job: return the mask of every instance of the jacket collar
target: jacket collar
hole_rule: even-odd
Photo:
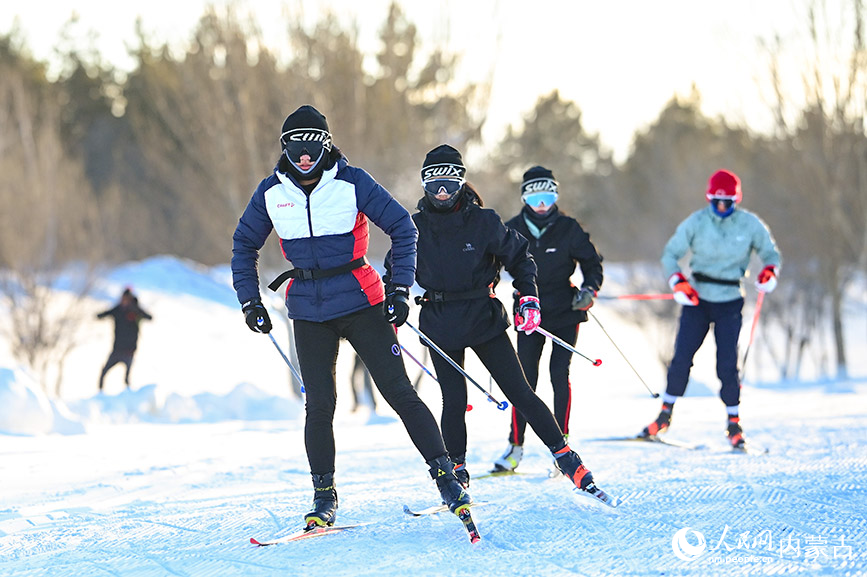
[[[326,184],[334,180],[339,170],[346,166],[347,162],[344,158],[340,158],[331,168],[323,171],[319,181],[316,185],[313,192],[319,189]],[[275,169],[275,174],[282,184],[286,185],[290,185],[300,190],[304,190],[303,188],[291,174],[284,173],[279,170]]]

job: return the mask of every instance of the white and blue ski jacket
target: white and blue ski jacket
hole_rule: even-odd
[[[231,263],[233,283],[240,303],[259,297],[258,254],[272,230],[277,233],[284,256],[295,268],[321,270],[337,268],[366,255],[369,242],[368,218],[386,233],[392,240],[392,283],[411,287],[415,277],[417,231],[408,212],[364,170],[350,165],[342,156],[332,167],[324,171],[319,182],[309,195],[289,176],[277,170],[259,184],[239,221],[233,236],[233,255]],[[285,299],[289,318],[323,322],[384,302],[384,288],[380,276],[372,266],[365,264],[359,268],[327,278],[313,279],[292,278],[286,288]]]

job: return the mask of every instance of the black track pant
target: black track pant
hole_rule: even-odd
[[[511,405],[517,409],[547,446],[551,447],[563,441],[563,434],[550,410],[529,386],[510,340],[505,332],[484,343],[471,347],[495,380]],[[435,351],[431,351],[431,358],[442,390],[443,402],[441,426],[446,447],[452,456],[458,458],[466,453],[467,435],[465,416],[467,401],[467,388],[465,378]],[[465,349],[444,351],[460,365],[464,365]]]
[[[569,373],[572,353],[559,345],[552,342],[549,370],[553,392],[554,415],[558,424],[565,435],[569,433],[569,421],[571,409],[571,384],[569,380]],[[545,343],[548,339],[536,331],[528,335],[519,330],[517,340],[517,350],[520,361],[530,387],[536,392],[539,370],[539,364]],[[513,406],[509,440],[512,444],[523,445],[527,422]],[[569,325],[550,332],[568,344],[575,346],[580,325]]]
[[[134,351],[121,351],[113,350],[106,362],[101,372],[99,384],[99,390],[103,390],[104,379],[108,371],[118,363],[122,363],[126,366],[124,382],[129,388],[129,377],[134,355]]]
[[[385,321],[380,305],[375,306],[325,322],[295,320],[294,333],[299,364],[306,391],[306,403],[305,442],[311,474],[326,474],[335,470],[335,446],[333,430],[333,420],[336,404],[336,389],[335,374],[339,342],[342,337],[348,340],[367,367],[376,386],[385,400],[400,417],[414,444],[427,462],[446,453],[435,419],[426,405],[419,399],[406,374],[393,326]]]

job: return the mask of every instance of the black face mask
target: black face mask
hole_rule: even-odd
[[[549,211],[541,215],[537,213],[531,208],[526,205],[523,208],[523,214],[527,216],[537,227],[542,227],[549,223],[559,212],[558,207],[554,204]]]

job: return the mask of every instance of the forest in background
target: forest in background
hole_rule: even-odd
[[[328,14],[309,28],[286,16],[285,46],[266,46],[255,22],[233,7],[205,10],[187,46],[181,50],[148,38],[141,28],[131,53],[137,64],[130,73],[113,69],[93,48],[58,48],[59,74],[49,74],[49,64],[32,59],[19,31],[0,37],[0,298],[8,320],[2,328],[16,356],[40,372],[60,362],[74,344],[75,326],[84,319],[76,302],[89,294],[101,271],[111,264],[161,254],[178,255],[210,266],[229,262],[233,227],[257,184],[272,170],[279,154],[279,129],[285,116],[301,104],[312,103],[327,116],[336,143],[354,164],[367,170],[411,211],[420,197],[419,170],[426,151],[443,142],[475,152],[467,174],[488,205],[507,218],[520,209],[519,185],[522,172],[536,163],[552,168],[561,186],[560,207],[583,223],[607,262],[656,264],[663,246],[680,221],[703,205],[707,176],[722,166],[738,173],[744,185],[744,206],[767,221],[782,251],[784,263],[779,290],[765,303],[765,321],[779,323],[790,334],[786,348],[774,352],[782,378],[796,378],[804,355],[812,355],[830,376],[847,376],[843,296],[867,269],[867,53],[864,38],[864,6],[854,0],[842,15],[825,15],[819,2],[803,24],[812,41],[812,57],[798,62],[803,92],[794,103],[782,91],[786,47],[781,42],[760,47],[777,95],[767,108],[776,128],[765,134],[701,113],[701,94],[674,95],[652,124],[634,136],[632,149],[621,164],[583,124],[580,104],[564,99],[557,91],[540,96],[532,110],[519,111],[500,143],[481,142],[490,88],[486,83],[459,84],[455,77],[461,58],[444,47],[423,46],[416,27],[395,2],[383,16],[376,55],[361,53],[356,32]],[[674,323],[670,308],[649,304],[635,311],[645,322]],[[263,251],[262,268],[281,271],[286,265],[275,245]],[[660,292],[665,280],[636,274],[634,290]],[[48,287],[68,288],[70,297],[59,304]],[[828,51],[842,37],[848,49],[842,54]],[[383,239],[377,236],[372,255],[384,253]],[[660,360],[670,353],[670,341],[660,345]],[[846,22],[842,30],[827,23]]]

